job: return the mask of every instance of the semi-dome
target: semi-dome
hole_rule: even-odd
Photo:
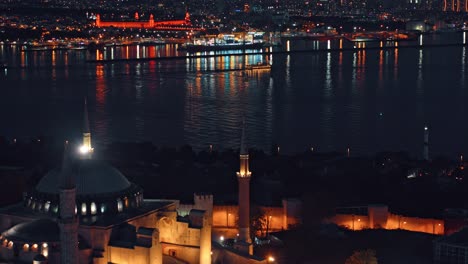
[[[20,241],[29,243],[50,242],[56,242],[60,241],[59,228],[58,224],[54,221],[49,219],[40,219],[29,222],[26,222],[18,224],[9,229],[2,234],[2,236],[10,241]]]
[[[101,161],[92,159],[84,159],[78,160],[73,164],[73,170],[72,177],[76,186],[77,196],[83,196],[120,192],[129,188],[131,184],[122,173],[121,173],[115,168]],[[36,192],[51,194],[59,194],[61,178],[63,175],[60,167],[59,167],[52,170],[42,178],[36,187]]]

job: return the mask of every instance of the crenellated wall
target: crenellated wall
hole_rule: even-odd
[[[394,214],[389,212],[387,208],[370,206],[368,208],[367,215],[351,214],[337,214],[325,221],[327,222],[331,222],[352,230],[357,230],[377,228],[390,229],[399,229],[417,232],[421,232],[439,235],[444,235],[444,220],[440,219],[430,218],[408,217],[408,216]]]
[[[283,207],[271,207],[263,206],[259,207],[259,212],[263,217],[263,228],[262,233],[273,231],[286,230],[301,223],[301,204],[299,200],[293,199],[283,199]],[[215,205],[213,208],[213,229],[216,236],[234,237],[237,233],[239,212],[237,205]],[[184,210],[189,209],[184,207]]]

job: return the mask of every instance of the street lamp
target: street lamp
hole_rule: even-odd
[[[268,256],[267,261],[267,263],[273,263],[275,260],[276,259],[272,256]]]

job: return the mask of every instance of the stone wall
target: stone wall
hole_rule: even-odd
[[[442,235],[444,234],[444,219],[410,217],[391,213],[387,211],[374,208],[376,207],[368,206],[368,215],[346,214],[337,214],[325,221],[334,223],[352,230],[359,230],[371,228],[396,229],[401,229],[411,231]]]

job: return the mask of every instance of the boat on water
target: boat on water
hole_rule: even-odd
[[[345,38],[350,41],[355,42],[362,42],[383,41],[405,41],[416,40],[418,37],[418,35],[414,33],[408,32],[394,31],[396,32],[384,31],[378,31],[380,32],[375,32],[361,33],[363,32],[345,35]]]
[[[347,36],[345,36],[345,40],[346,39],[353,42],[369,42],[378,41],[382,40],[381,36],[374,34],[365,34],[361,33],[359,34],[354,34]]]
[[[386,40],[391,41],[410,41],[417,40],[418,38],[418,34],[414,33],[394,33],[387,37]]]
[[[339,37],[339,35],[336,29],[332,27],[328,26],[329,27],[321,27],[317,28],[309,29],[303,31],[287,32],[281,33],[281,38],[288,39],[314,40],[324,41],[327,40],[333,39]]]
[[[271,64],[266,62],[259,62],[256,64],[250,64],[246,65],[246,70],[271,70]]]
[[[149,45],[147,46],[156,45],[165,45],[166,43],[166,41],[164,39],[160,38],[143,38],[145,39],[141,39],[139,42],[140,45]]]
[[[44,44],[29,44],[21,46],[21,50],[25,52],[30,52],[30,51],[34,52],[43,51],[49,51],[64,50],[68,50],[68,49],[67,45],[61,43],[59,44],[48,43]]]
[[[185,50],[189,52],[215,51],[226,50],[237,50],[256,49],[260,49],[264,47],[264,43],[245,43],[213,44],[201,44],[185,43],[185,44],[180,45],[179,50]]]
[[[214,51],[229,50],[236,50],[259,49],[263,48],[269,45],[263,40],[263,32],[250,32],[242,36],[231,34],[222,34],[218,36],[214,36],[202,38],[194,39],[190,42],[187,42],[179,46],[178,50],[184,50],[190,52]]]

